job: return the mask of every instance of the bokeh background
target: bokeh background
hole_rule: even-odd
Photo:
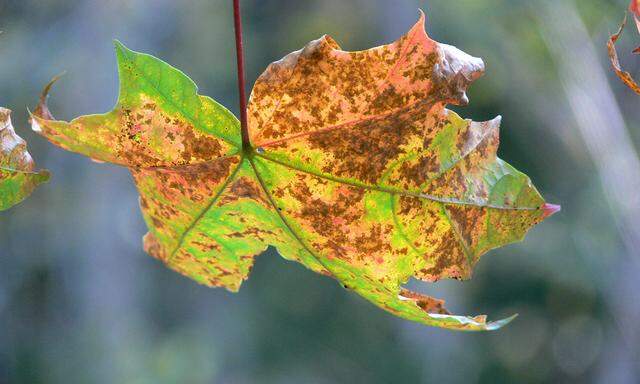
[[[392,317],[328,279],[284,260],[271,250],[258,257],[252,275],[238,294],[202,287],[170,271],[143,252],[141,242],[145,229],[130,174],[123,168],[93,162],[55,147],[27,129],[27,107],[35,105],[40,89],[53,75],[68,71],[53,91],[50,106],[58,119],[110,110],[116,101],[117,77],[112,38],[118,38],[133,49],[154,54],[186,72],[208,94],[237,113],[237,100],[231,0],[0,0],[0,104],[13,109],[14,126],[27,141],[38,164],[51,170],[54,178],[18,207],[0,213],[0,383],[578,383],[640,383],[640,165],[637,148],[640,138],[640,100],[611,73],[604,44],[623,17],[627,0],[593,0],[393,0],[243,0],[248,79],[251,84],[268,64],[327,32],[349,50],[363,49],[395,40],[417,20],[419,7],[427,11],[429,35],[485,60],[488,72],[470,88],[470,106],[455,109],[464,116],[480,121],[503,115],[500,156],[531,176],[548,201],[563,204],[563,211],[531,231],[523,243],[505,247],[484,256],[470,282],[408,283],[412,288],[447,299],[451,310],[461,314],[487,313],[494,319],[517,313],[521,316],[500,332],[473,334],[437,330]],[[630,25],[620,43],[621,60],[630,72],[640,76],[640,60],[629,53],[640,38]]]

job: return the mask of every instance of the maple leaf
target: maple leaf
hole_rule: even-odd
[[[203,284],[237,290],[250,271],[255,257],[273,245],[285,259],[298,261],[311,270],[336,278],[341,284],[395,315],[433,326],[469,330],[496,329],[510,320],[487,322],[485,316],[450,316],[442,301],[401,288],[413,276],[430,282],[445,278],[467,279],[481,255],[493,248],[522,239],[528,229],[559,208],[545,202],[526,176],[496,157],[500,118],[480,123],[465,120],[445,108],[445,103],[467,104],[466,87],[484,72],[484,63],[451,46],[435,42],[426,35],[422,13],[419,21],[408,33],[392,44],[357,52],[345,52],[327,35],[271,64],[255,83],[248,105],[251,146],[243,147],[239,122],[229,111],[208,97],[198,95],[196,86],[186,75],[152,56],[134,52],[115,42],[120,78],[120,92],[117,105],[110,113],[78,117],[71,122],[55,121],[44,105],[33,119],[33,128],[55,144],[98,160],[128,166],[140,193],[140,203],[149,231],[144,239],[145,250],[171,268]]]
[[[31,157],[27,151],[25,141],[16,134],[12,125],[10,117],[11,111],[5,108],[0,107],[0,211],[5,210],[19,203],[32,193],[36,186],[48,180],[49,178],[49,172],[45,170],[34,171],[35,165]]]
[[[638,94],[640,94],[640,87],[629,72],[622,70],[615,47],[617,41],[621,35],[626,24],[627,18],[626,14],[617,32],[611,35],[607,43],[608,56],[616,74],[624,84]],[[629,10],[632,14],[639,33],[640,33],[640,0],[631,0],[629,7]],[[640,47],[633,50],[633,53],[640,54]]]

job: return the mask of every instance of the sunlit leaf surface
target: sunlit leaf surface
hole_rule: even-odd
[[[226,109],[208,97],[198,95],[196,86],[186,75],[154,57],[132,51],[116,42],[121,92],[116,106],[110,113],[80,117],[70,122],[55,121],[44,105],[33,118],[33,128],[59,146],[95,159],[130,168],[141,196],[140,203],[149,231],[143,240],[146,251],[175,270],[203,284],[237,290],[250,273],[255,257],[273,245],[284,258],[302,263],[311,270],[336,278],[342,285],[393,314],[428,325],[465,330],[496,329],[507,321],[487,322],[484,316],[451,316],[441,301],[401,287],[412,276],[429,282],[444,278],[467,279],[480,256],[489,250],[522,239],[526,231],[559,208],[545,203],[527,177],[497,157],[500,118],[480,123],[463,119],[445,108],[446,103],[467,104],[465,89],[485,71],[483,62],[451,46],[435,42],[426,35],[423,16],[407,34],[391,44],[357,52],[344,51],[326,35],[270,65],[255,84],[248,106],[251,147],[243,151],[238,120]]]

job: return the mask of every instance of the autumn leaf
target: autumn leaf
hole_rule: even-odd
[[[640,87],[629,72],[622,70],[615,47],[617,41],[621,35],[627,20],[626,14],[617,32],[611,35],[607,43],[608,55],[611,63],[616,74],[624,84],[638,94],[640,94]],[[632,0],[629,6],[629,10],[632,14],[639,33],[640,33],[640,0]],[[640,46],[632,52],[637,54],[640,53]]]
[[[485,316],[470,317],[449,315],[442,301],[402,288],[411,276],[430,282],[445,278],[467,279],[480,256],[489,250],[522,239],[526,231],[559,208],[545,202],[526,176],[496,157],[500,118],[479,123],[463,119],[445,107],[445,103],[467,104],[466,87],[484,72],[483,62],[451,46],[435,42],[426,35],[423,16],[407,34],[392,44],[357,52],[346,52],[326,35],[270,65],[255,83],[248,106],[251,146],[243,147],[238,119],[209,97],[198,95],[196,86],[186,75],[154,57],[129,50],[116,41],[121,93],[116,107],[106,114],[83,116],[69,122],[53,120],[45,105],[33,120],[33,128],[57,145],[97,160],[129,167],[141,196],[139,201],[150,232],[144,238],[145,250],[171,268],[203,284],[237,291],[251,270],[255,257],[273,245],[285,259],[297,261],[313,271],[336,278],[342,285],[397,316],[437,327],[468,330],[496,329],[510,320],[487,322]]]
[[[640,0],[631,0],[630,3],[629,8],[629,12],[631,12],[634,18],[634,20],[639,34],[640,32]],[[639,50],[639,48],[635,48],[634,52]]]
[[[32,193],[36,186],[48,180],[50,175],[47,170],[34,171],[35,165],[31,157],[27,151],[25,141],[18,136],[15,132],[11,122],[10,115],[11,111],[5,108],[0,107],[0,211],[5,210],[19,203]]]

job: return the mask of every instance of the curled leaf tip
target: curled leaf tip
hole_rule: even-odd
[[[442,89],[444,95],[448,95],[447,102],[457,105],[467,105],[469,102],[466,91],[470,84],[483,75],[485,71],[485,66],[483,60],[470,55],[453,46],[445,44],[439,44],[440,54],[440,59],[434,68],[435,80]]]
[[[608,54],[610,61],[615,73],[618,77],[625,85],[636,93],[640,95],[640,85],[634,80],[629,72],[623,70],[620,64],[616,50],[615,44],[620,37],[627,22],[627,15],[625,12],[625,16],[616,33],[612,34],[607,43]],[[634,18],[638,24],[638,18],[634,12]],[[638,51],[640,47],[633,51]]]
[[[488,331],[492,331],[497,330],[505,326],[511,322],[516,318],[518,317],[518,313],[513,315],[507,318],[491,322],[487,324],[486,329]]]
[[[64,71],[59,74],[55,76],[46,84],[41,93],[38,104],[36,108],[31,116],[32,122],[32,129],[37,132],[38,132],[33,125],[33,115],[44,119],[53,120],[54,118],[50,112],[47,105],[47,101],[49,93],[52,87],[60,78],[66,74],[66,71]]]

